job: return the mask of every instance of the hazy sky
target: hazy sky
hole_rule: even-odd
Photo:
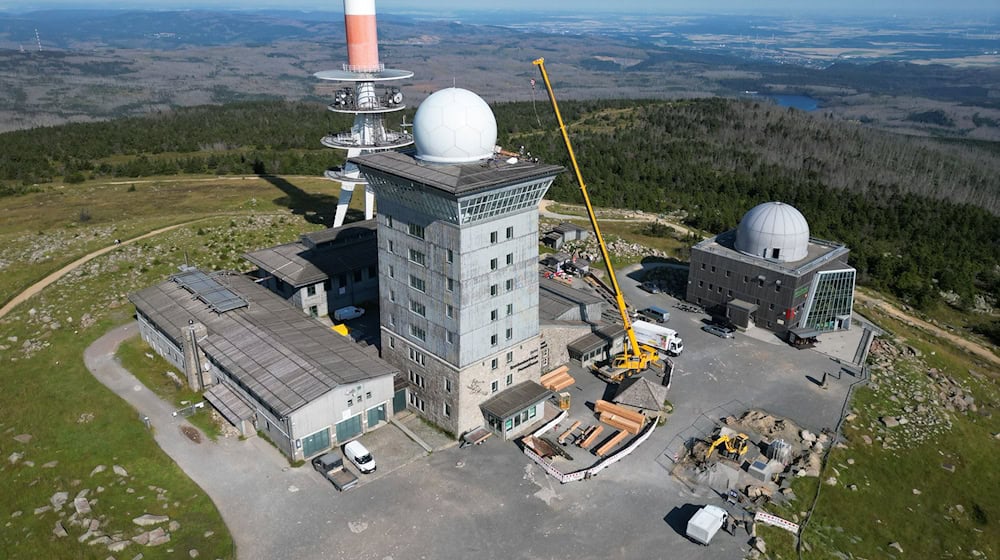
[[[933,13],[950,14],[963,13],[1000,14],[1000,0],[694,0],[560,0],[545,2],[533,0],[471,1],[467,0],[376,0],[380,11],[421,12],[503,9],[507,11],[528,10],[566,11],[575,13],[608,11],[621,12],[672,13],[682,12],[755,14],[753,13],[867,13],[908,15]],[[22,11],[60,7],[146,9],[202,8],[245,9],[272,8],[342,11],[342,0],[293,0],[289,1],[271,0],[156,0],[0,0],[0,10]]]

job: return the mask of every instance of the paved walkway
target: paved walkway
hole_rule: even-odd
[[[191,426],[185,419],[173,416],[174,407],[143,385],[114,358],[121,342],[138,335],[138,325],[134,322],[109,331],[84,351],[84,364],[98,380],[150,419],[156,442],[212,499],[230,530],[240,558],[256,559],[297,556],[303,558],[340,557],[327,552],[331,539],[317,537],[331,533],[330,516],[359,494],[359,489],[347,494],[338,494],[327,481],[309,467],[291,468],[286,458],[262,438],[254,437],[245,440],[222,438],[214,442],[203,436],[202,443],[194,443],[181,432],[181,426]],[[362,487],[382,479],[426,456],[425,452],[395,427],[385,426],[366,435],[366,444],[379,458],[379,473],[360,477]],[[409,427],[438,451],[453,446],[453,442],[418,422],[412,422]],[[345,511],[339,511],[340,532],[353,533],[355,518]]]

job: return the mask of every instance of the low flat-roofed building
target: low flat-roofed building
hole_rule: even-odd
[[[136,308],[141,334],[154,350],[182,370],[194,390],[209,389],[205,398],[246,435],[252,435],[252,427],[263,433],[293,460],[306,459],[378,426],[392,418],[393,378],[400,371],[379,358],[373,347],[365,347],[339,335],[246,276],[227,272],[210,274],[190,268],[161,283],[128,296]]]
[[[253,274],[263,285],[314,317],[332,315],[334,310],[344,307],[378,300],[377,225],[375,220],[365,220],[305,234],[297,241],[246,253],[243,257],[259,268]]]

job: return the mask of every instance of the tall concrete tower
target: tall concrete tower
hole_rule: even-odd
[[[538,292],[538,203],[562,168],[495,152],[496,120],[488,105],[474,93],[463,89],[451,88],[435,92],[420,105],[413,122],[417,153],[383,152],[352,158],[377,195],[382,356],[408,375],[408,407],[456,435],[485,424],[506,438],[536,420],[547,391],[540,386]],[[485,405],[511,388],[503,407],[511,408],[510,414],[488,411]],[[515,410],[523,400],[524,410]]]
[[[348,51],[348,63],[338,70],[328,70],[315,73],[314,77],[324,80],[350,84],[336,91],[333,103],[328,107],[330,111],[355,115],[351,131],[330,134],[321,140],[325,147],[347,150],[347,159],[363,154],[404,147],[413,143],[412,135],[403,131],[390,131],[385,129],[384,114],[405,109],[400,88],[390,86],[391,82],[413,77],[410,71],[388,69],[379,61],[375,6],[374,0],[344,0],[345,22]],[[349,163],[341,168],[333,168],[324,173],[327,178],[341,182],[342,186],[333,226],[341,227],[356,185],[365,185],[365,218],[372,219],[374,210],[374,197],[355,165]]]

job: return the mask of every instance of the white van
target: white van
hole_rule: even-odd
[[[344,455],[364,474],[375,472],[376,468],[376,463],[370,452],[358,440],[347,442],[343,449]]]
[[[711,505],[706,505],[697,511],[693,517],[689,520],[686,532],[687,536],[696,542],[704,545],[708,545],[714,536],[727,520],[728,514],[724,509]]]

